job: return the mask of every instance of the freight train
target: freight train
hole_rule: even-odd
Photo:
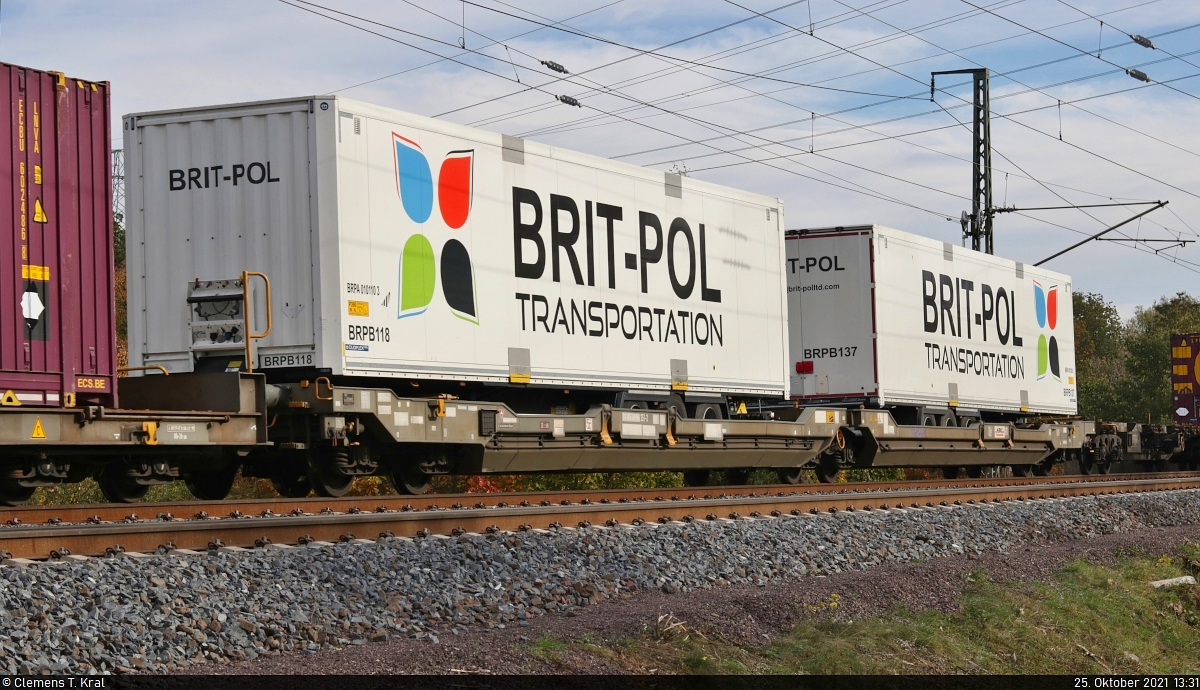
[[[108,85],[6,64],[0,70],[14,113],[3,136],[7,238],[0,246],[0,503],[20,504],[38,487],[95,478],[109,501],[136,501],[153,485],[183,479],[197,498],[219,500],[238,474],[268,478],[284,496],[343,495],[357,476],[386,475],[400,492],[421,493],[437,474],[672,470],[699,486],[716,470],[740,484],[752,469],[771,469],[793,484],[811,469],[822,482],[849,467],[933,467],[952,477],[998,467],[1031,476],[1068,462],[1083,472],[1105,472],[1128,457],[1160,470],[1169,459],[1194,468],[1181,426],[1118,425],[1077,418],[1070,278],[877,225],[786,231],[781,200],[333,96],[321,96],[135,114],[124,116],[129,368],[117,369],[112,241]]]

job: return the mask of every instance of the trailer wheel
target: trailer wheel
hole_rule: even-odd
[[[145,496],[149,489],[148,485],[138,483],[136,479],[128,474],[126,466],[120,462],[114,462],[109,464],[101,471],[96,480],[106,500],[112,503],[133,503],[139,501]]]
[[[693,419],[712,420],[721,419],[724,417],[721,405],[713,403],[699,403],[692,406],[689,411]]]
[[[301,473],[296,474],[272,476],[270,480],[276,491],[282,496],[286,498],[303,498],[308,496],[312,490],[312,486],[307,474]]]
[[[31,498],[36,489],[35,487],[29,487],[21,485],[16,479],[6,477],[0,480],[0,505],[11,506],[18,506],[23,504]]]
[[[430,485],[430,477],[408,464],[402,464],[398,466],[393,465],[387,474],[390,481],[399,494],[419,495],[427,491]]]
[[[682,473],[683,482],[685,486],[692,487],[701,487],[707,485],[711,474],[710,470],[689,470]]]
[[[217,470],[188,473],[185,477],[185,482],[189,492],[198,499],[204,501],[224,500],[233,486],[239,467],[236,463],[225,468]]]
[[[687,418],[688,414],[688,410],[679,394],[671,394],[669,399],[665,404],[665,409],[675,409],[677,418]]]

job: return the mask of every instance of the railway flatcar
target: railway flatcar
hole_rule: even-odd
[[[783,482],[799,482],[810,469],[824,482],[845,468],[925,466],[977,477],[988,466],[1035,475],[1067,462],[1085,472],[1104,472],[1131,458],[1154,470],[1190,451],[1183,431],[1076,418],[1069,278],[877,226],[786,233],[780,200],[333,96],[321,96],[135,114],[123,117],[127,178],[130,368],[116,368],[107,84],[4,65],[17,118],[6,135],[7,245],[0,245],[0,447],[0,503],[20,504],[38,487],[95,478],[112,502],[137,501],[151,485],[184,479],[197,498],[220,500],[238,474],[268,478],[283,496],[342,496],[358,476],[386,475],[399,492],[421,493],[437,474],[670,470],[696,486],[716,470],[740,484],[752,469],[774,469]],[[46,150],[76,150],[77,167],[51,166]]]

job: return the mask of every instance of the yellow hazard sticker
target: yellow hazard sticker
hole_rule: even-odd
[[[365,301],[348,300],[348,315],[352,316],[369,317],[369,303]]]
[[[50,280],[50,269],[48,266],[22,265],[22,278],[28,280],[35,280],[46,281]]]
[[[825,415],[826,417],[826,423],[836,423],[837,419],[837,415],[836,411],[826,411]]]
[[[34,427],[30,439],[45,439],[46,437],[39,415],[36,419]]]
[[[22,404],[12,390],[7,390],[0,399],[0,405],[7,406],[19,406]]]
[[[40,197],[39,199],[35,199],[35,206],[33,222],[43,224],[47,223],[48,221],[46,214],[41,203]]]

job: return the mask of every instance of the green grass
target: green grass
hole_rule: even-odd
[[[687,633],[664,639],[648,631],[634,644],[627,638],[604,643],[631,670],[707,674],[740,673],[800,674],[1117,673],[1194,674],[1200,672],[1200,586],[1154,591],[1147,582],[1188,574],[1200,575],[1200,544],[1185,543],[1174,554],[1154,556],[1125,551],[1113,568],[1075,560],[1043,582],[996,583],[981,571],[969,575],[956,613],[911,612],[896,608],[879,617],[850,621],[838,615],[847,602],[840,595],[807,608],[807,618],[788,633],[759,646],[721,637],[719,628],[687,627]]]
[[[552,659],[557,657],[568,649],[568,645],[564,642],[547,634],[544,634],[531,644],[530,649],[531,653],[536,656],[548,659]],[[591,644],[590,642],[582,642],[586,645]]]

